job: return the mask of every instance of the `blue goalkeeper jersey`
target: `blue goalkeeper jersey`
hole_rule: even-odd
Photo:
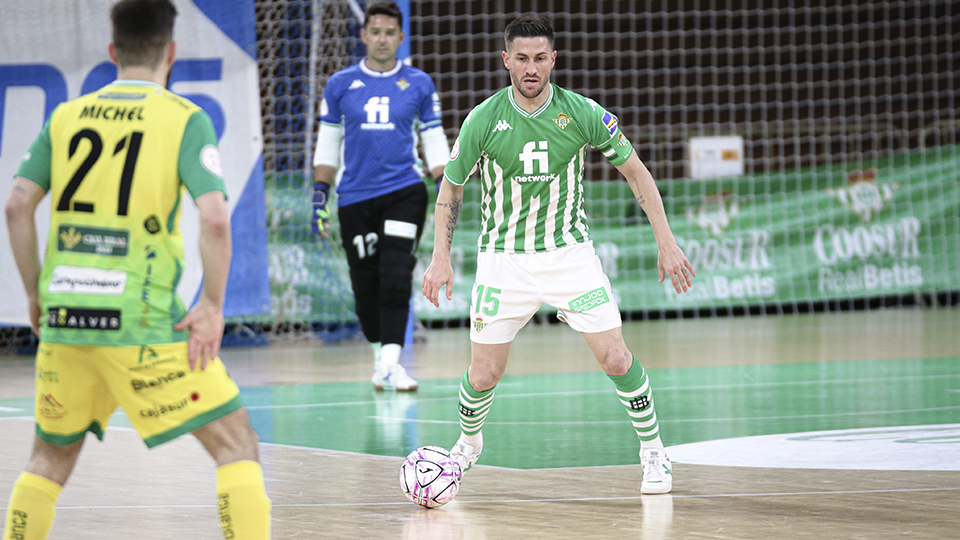
[[[364,61],[335,73],[327,83],[321,105],[321,122],[333,126],[341,126],[343,130],[343,175],[337,188],[338,206],[345,206],[391,193],[422,181],[416,145],[418,133],[433,129],[442,129],[439,97],[430,76],[418,69],[398,62],[395,68],[386,72],[372,71],[364,65]]]

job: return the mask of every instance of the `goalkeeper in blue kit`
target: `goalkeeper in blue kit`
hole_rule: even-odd
[[[343,246],[346,251],[357,314],[365,337],[373,346],[375,361],[372,383],[377,390],[416,391],[418,384],[399,363],[408,321],[416,247],[424,227],[428,198],[416,150],[417,139],[423,140],[424,157],[431,176],[439,181],[450,152],[442,127],[439,97],[430,77],[425,72],[397,61],[396,52],[403,39],[401,9],[393,2],[376,2],[367,6],[361,37],[368,54],[362,61],[333,75],[325,86],[321,108],[321,121],[313,163],[315,177],[312,226],[315,234],[329,238],[328,193],[340,167],[342,143],[343,171],[337,188],[339,220]]]
[[[596,147],[624,176],[650,221],[657,243],[659,279],[669,278],[678,294],[691,287],[694,269],[677,244],[667,221],[661,197],[650,174],[619,127],[618,118],[593,101],[549,82],[557,54],[553,47],[554,33],[550,23],[541,17],[523,16],[506,26],[503,61],[512,83],[473,109],[464,122],[445,170],[436,208],[436,235],[432,261],[423,278],[422,293],[437,306],[440,288],[446,287],[446,299],[451,300],[454,275],[450,260],[450,247],[463,200],[463,185],[477,168],[480,172],[482,213],[476,279],[471,296],[471,365],[461,380],[459,414],[462,434],[450,453],[465,472],[479,459],[483,443],[481,428],[493,402],[495,388],[505,370],[513,338],[544,302],[557,307],[558,317],[581,334],[604,372],[609,376],[641,442],[642,494],[668,493],[672,488],[672,466],[662,443],[647,373],[623,341],[619,308],[591,241],[584,208],[582,185],[586,146]]]

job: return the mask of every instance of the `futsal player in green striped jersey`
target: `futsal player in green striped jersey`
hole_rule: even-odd
[[[464,183],[478,167],[482,189],[479,249],[471,312],[471,364],[461,381],[459,412],[462,434],[451,452],[465,472],[477,461],[483,448],[482,425],[493,401],[495,387],[505,371],[511,344],[518,331],[545,302],[558,309],[558,317],[581,334],[605,373],[611,378],[641,442],[642,494],[667,493],[672,489],[672,467],[661,440],[648,376],[622,338],[620,312],[590,238],[583,201],[583,174],[587,146],[595,147],[622,173],[651,223],[658,247],[659,280],[669,278],[678,294],[691,288],[694,269],[673,238],[655,182],[620,129],[617,117],[590,99],[550,83],[550,74],[556,60],[553,29],[546,19],[536,16],[523,16],[506,25],[504,63],[512,83],[474,108],[464,121],[446,167],[435,213],[436,234],[432,261],[423,278],[422,292],[437,307],[443,286],[450,301],[454,277],[450,256],[452,237],[461,211]]]

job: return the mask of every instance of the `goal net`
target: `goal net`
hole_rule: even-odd
[[[470,109],[509,82],[500,56],[503,28],[510,19],[530,11],[548,16],[556,29],[554,82],[593,99],[619,117],[621,127],[659,184],[674,233],[698,272],[692,292],[681,296],[657,281],[656,246],[648,223],[619,173],[596,152],[590,152],[584,190],[593,241],[626,317],[700,316],[955,301],[960,285],[960,178],[958,140],[960,9],[955,2],[877,1],[837,3],[813,0],[764,2],[720,1],[434,1],[410,1],[410,62],[433,77],[442,99],[444,127],[451,144]],[[349,280],[337,242],[320,243],[309,234],[309,166],[319,97],[328,76],[363,56],[357,36],[362,3],[336,0],[292,1],[257,1],[274,302],[273,320],[286,329],[317,331],[317,323],[351,323]],[[458,294],[438,310],[417,297],[414,302],[420,320],[468,321],[479,221],[479,182],[469,181],[453,250]],[[429,260],[433,239],[431,220],[419,248],[418,281]]]
[[[956,301],[960,283],[960,157],[957,153],[960,98],[960,3],[945,1],[705,0],[572,2],[564,0],[479,1],[409,1],[410,62],[432,76],[441,95],[444,129],[451,144],[470,109],[509,82],[500,57],[504,24],[520,14],[535,12],[548,16],[555,27],[558,58],[552,81],[593,99],[619,117],[621,127],[658,182],[674,234],[698,272],[693,290],[682,296],[657,281],[656,246],[648,223],[618,172],[591,150],[584,189],[593,242],[627,318],[775,312]],[[364,55],[358,35],[364,2],[353,0],[256,0],[256,11],[263,125],[272,308],[270,315],[233,320],[229,337],[345,337],[357,334],[347,268],[338,238],[322,242],[310,233],[311,162],[320,96],[328,77]],[[479,225],[479,182],[470,180],[453,248],[457,286],[454,301],[435,308],[414,295],[415,312],[421,320],[443,325],[471,320],[470,300]],[[431,217],[419,248],[416,281],[425,269],[433,244]],[[6,348],[31,341],[22,329],[0,330]]]

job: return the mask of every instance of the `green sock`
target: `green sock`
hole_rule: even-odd
[[[642,444],[647,443],[655,443],[650,446],[663,446],[655,444],[659,441],[659,428],[649,381],[644,369],[634,355],[632,365],[626,374],[619,376],[608,376],[615,384],[618,396],[631,419],[632,424]]]
[[[459,398],[459,413],[461,430],[465,435],[472,436],[480,433],[485,418],[488,413],[494,397],[494,388],[481,392],[475,391],[469,382],[467,371],[462,377]]]

